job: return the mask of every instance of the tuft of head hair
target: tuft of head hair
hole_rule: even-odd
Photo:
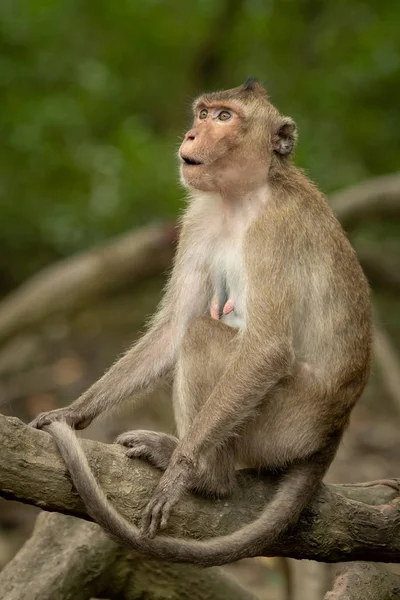
[[[241,90],[245,92],[249,92],[267,97],[267,92],[260,82],[255,78],[250,76],[246,80],[244,84],[240,87]]]
[[[258,83],[257,79],[251,76],[249,76],[246,80],[244,84],[242,85],[242,89],[245,91],[254,91],[256,86]]]

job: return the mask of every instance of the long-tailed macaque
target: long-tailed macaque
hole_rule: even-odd
[[[321,192],[289,159],[296,141],[296,128],[292,119],[281,115],[270,102],[264,88],[252,78],[243,85],[231,90],[202,95],[194,104],[194,122],[179,149],[181,179],[189,194],[175,263],[162,303],[146,334],[122,358],[71,406],[39,415],[32,424],[39,429],[45,426],[55,437],[76,486],[93,518],[128,547],[168,560],[197,563],[208,567],[255,555],[297,521],[331,463],[353,407],[366,383],[370,369],[371,327],[369,289],[356,255]],[[84,429],[96,416],[169,376],[173,376],[173,398],[178,438],[159,432],[133,431],[121,435],[117,441],[126,447],[128,456],[144,458],[164,472],[144,514],[141,531],[124,519],[108,502],[94,478],[72,428]],[[230,535],[202,542],[155,535],[166,525],[171,510],[188,489],[221,496],[229,494],[235,482],[235,465],[264,469],[279,469],[285,473],[272,501],[257,520]]]

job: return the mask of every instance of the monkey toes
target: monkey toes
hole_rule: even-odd
[[[154,538],[158,531],[164,529],[167,525],[172,509],[178,502],[184,493],[190,488],[189,481],[191,477],[190,469],[187,463],[183,461],[179,461],[173,464],[169,464],[167,469],[161,478],[158,485],[155,490],[151,499],[144,511],[141,527],[141,534],[150,538]]]
[[[116,443],[120,444],[128,448],[125,454],[130,458],[142,458],[147,460],[155,467],[165,471],[169,464],[172,455],[176,447],[178,442],[177,438],[164,433],[142,430],[134,430],[123,433],[117,438]]]

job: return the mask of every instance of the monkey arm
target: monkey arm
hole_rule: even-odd
[[[205,270],[185,259],[185,255],[182,243],[177,254],[175,265],[159,310],[145,335],[95,383],[70,406],[38,415],[31,425],[40,428],[56,420],[65,420],[71,426],[77,429],[85,428],[101,413],[114,407],[129,397],[149,389],[157,384],[159,380],[168,375],[174,365],[187,321],[194,316],[202,314],[206,311],[209,298],[209,292]]]
[[[184,493],[190,486],[197,471],[198,461],[208,450],[222,445],[237,432],[239,426],[253,417],[260,402],[286,373],[290,363],[290,353],[282,347],[270,345],[270,351],[262,355],[251,354],[251,336],[245,343],[246,347],[239,347],[239,351],[205,403],[196,416],[186,434],[178,444],[171,458],[170,462],[145,510],[142,525],[142,533],[152,538],[166,526],[172,509]],[[243,360],[242,351],[246,351],[247,361]]]
[[[270,255],[258,244],[253,244],[253,251],[257,254],[252,263],[254,267],[248,270],[248,308],[246,318],[247,325],[245,330],[238,334],[236,351],[222,376],[206,401],[195,417],[187,433],[178,444],[151,500],[145,510],[142,525],[142,533],[152,538],[158,531],[166,526],[172,509],[182,495],[190,486],[197,469],[199,457],[204,456],[209,449],[224,445],[228,439],[236,434],[240,426],[255,416],[260,403],[284,376],[290,373],[294,362],[294,358],[290,335],[290,316],[293,305],[293,285],[285,258],[280,254],[271,267],[262,257]],[[257,239],[263,244],[263,237]]]
[[[254,242],[247,254],[247,263],[248,283],[246,329],[238,334],[238,346],[225,372],[194,419],[188,432],[178,445],[174,455],[179,461],[183,456],[195,466],[197,458],[209,448],[225,444],[228,438],[235,434],[239,426],[252,418],[260,402],[276,385],[282,378],[290,374],[294,361],[293,349],[290,336],[291,326],[291,313],[294,305],[295,291],[290,269],[291,256],[282,252],[276,256],[275,247],[268,247],[264,236],[253,235]],[[270,262],[269,256],[275,256],[274,261]],[[273,244],[273,235],[269,243]]]
[[[241,425],[255,416],[260,403],[282,378],[289,373],[293,364],[292,348],[287,337],[288,326],[286,312],[276,311],[272,302],[267,302],[263,309],[263,319],[257,322],[253,309],[249,311],[249,325],[245,332],[238,334],[237,348],[227,368],[203,406],[198,412],[186,434],[178,444],[171,458],[170,462],[145,510],[141,529],[143,535],[153,538],[159,530],[166,526],[172,509],[183,495],[190,487],[197,472],[199,457],[204,456],[209,449],[224,445],[229,438],[235,435]],[[282,301],[288,301],[289,295],[282,284]]]
[[[175,356],[175,351],[173,323],[170,321],[160,322],[153,325],[143,337],[95,383],[74,402],[69,406],[38,415],[30,425],[39,428],[49,424],[53,421],[64,420],[73,428],[82,429],[86,427],[101,413],[114,407],[131,395],[138,393],[156,384],[159,379],[167,375],[173,364]]]
[[[209,449],[223,444],[236,433],[238,427],[252,418],[261,401],[290,370],[292,359],[290,349],[283,344],[272,344],[261,354],[257,354],[251,335],[239,347],[237,357],[233,358],[228,368],[195,418],[187,434],[180,442],[175,452],[176,459],[180,455],[195,465],[197,458]],[[244,356],[248,357],[246,361],[242,360]]]

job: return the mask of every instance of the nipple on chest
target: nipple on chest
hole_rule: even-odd
[[[210,310],[211,317],[215,320],[219,320],[220,308],[219,304],[217,299],[213,299]],[[224,306],[223,307],[222,313],[223,315],[227,315],[231,313],[234,309],[234,305],[232,301],[228,299]]]

